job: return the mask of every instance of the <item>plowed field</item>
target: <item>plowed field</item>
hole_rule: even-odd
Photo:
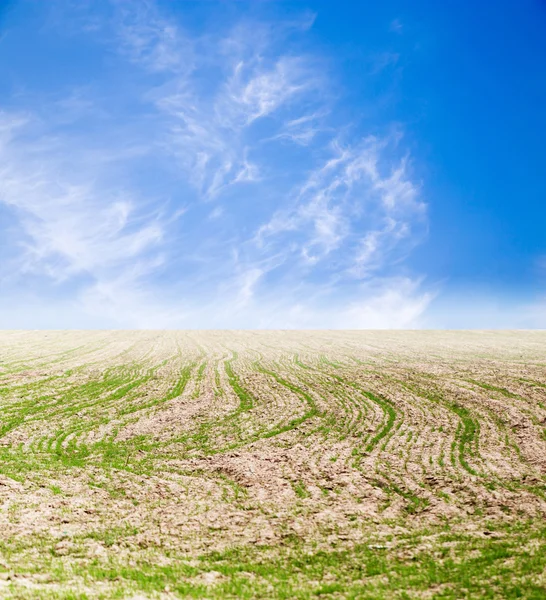
[[[0,598],[546,598],[546,332],[24,332],[0,333]]]

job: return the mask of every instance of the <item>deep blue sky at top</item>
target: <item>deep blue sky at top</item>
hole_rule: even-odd
[[[40,2],[12,0],[0,8],[0,108],[7,137],[0,149],[0,229],[2,326],[244,326],[546,327],[546,3],[540,0],[463,2],[342,1],[201,2]],[[115,156],[95,169],[88,156],[108,154]],[[100,222],[90,234],[83,224],[91,214]],[[51,308],[37,314],[35,308],[41,297]],[[402,188],[389,176],[399,168]],[[32,174],[24,181],[26,159]],[[394,193],[396,208],[386,205]]]

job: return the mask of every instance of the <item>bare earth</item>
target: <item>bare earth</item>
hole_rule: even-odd
[[[287,332],[167,332],[135,331],[0,332],[0,598],[546,598],[546,332]]]

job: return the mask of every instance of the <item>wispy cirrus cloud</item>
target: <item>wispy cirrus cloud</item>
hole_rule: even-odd
[[[405,252],[422,238],[426,221],[426,205],[419,198],[419,187],[409,179],[407,157],[397,160],[386,160],[382,153],[388,145],[388,141],[370,137],[357,146],[342,146],[337,140],[331,144],[332,156],[321,166],[312,172],[297,191],[291,206],[277,211],[268,222],[259,229],[256,240],[259,245],[285,244],[287,234],[298,236],[289,249],[306,262],[317,263],[340,249],[343,255],[337,264],[346,266],[347,272],[358,278],[384,265],[395,252]]]
[[[281,130],[274,138],[277,140],[286,140],[304,146],[310,145],[318,134],[325,132],[332,131],[332,128],[325,125],[325,119],[327,116],[327,110],[320,112],[316,112],[286,121]]]
[[[290,104],[299,96],[309,92],[319,86],[317,74],[307,66],[304,58],[298,57],[281,56],[270,67],[266,61],[254,59],[245,61],[241,60],[236,64],[230,77],[215,104],[215,112],[219,123],[230,129],[238,130],[250,125],[258,119],[270,116],[282,107]]]
[[[94,168],[90,172],[81,165],[83,157],[78,155],[74,147],[68,147],[53,136],[45,135],[36,136],[36,124],[31,117],[4,113],[0,117],[0,201],[17,216],[17,243],[11,250],[11,256],[6,258],[2,274],[4,281],[15,277],[46,276],[57,284],[75,280],[85,282],[86,290],[117,285],[122,281],[125,287],[135,286],[160,264],[161,256],[158,249],[163,237],[164,228],[157,210],[146,205],[130,191],[120,187],[112,187],[100,182],[100,169]]]
[[[275,36],[269,29],[258,24],[257,28],[264,35],[258,35],[250,27],[238,24],[211,39],[210,35],[191,37],[179,27],[160,18],[152,4],[143,11],[123,11],[117,37],[123,52],[127,52],[132,61],[146,70],[163,74],[160,82],[149,89],[146,96],[158,111],[156,116],[163,119],[163,150],[174,155],[203,199],[213,199],[220,191],[233,184],[256,181],[261,170],[252,157],[252,150],[262,141],[254,135],[253,126],[261,119],[277,117],[277,121],[269,126],[292,139],[309,137],[309,129],[304,133],[301,129],[306,121],[316,118],[315,114],[306,115],[307,107],[316,104],[316,94],[324,84],[323,78],[312,64],[311,57],[278,53],[276,46],[284,31],[293,29],[294,23],[279,27]],[[213,75],[205,80],[203,74],[209,70]]]
[[[226,27],[196,30],[186,26],[183,15],[165,14],[152,1],[113,5],[110,21],[81,29],[104,55],[109,71],[104,81],[66,88],[65,96],[0,119],[1,201],[16,217],[19,243],[11,249],[9,278],[39,276],[65,288],[83,313],[125,326],[267,326],[338,327],[405,326],[416,323],[433,295],[422,287],[421,278],[397,273],[395,266],[426,233],[426,206],[411,172],[411,161],[398,134],[372,135],[349,122],[342,128],[329,121],[335,106],[325,61],[302,43],[291,45],[294,36],[305,36],[313,18],[274,23],[233,19]],[[111,80],[121,73],[128,90],[112,87]]]

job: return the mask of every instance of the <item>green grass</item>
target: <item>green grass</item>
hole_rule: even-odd
[[[250,410],[254,404],[254,399],[251,394],[246,391],[242,386],[239,379],[233,369],[232,363],[237,357],[237,353],[234,351],[232,358],[225,361],[225,371],[228,376],[228,380],[231,387],[240,400],[240,404],[238,409],[234,415],[236,416],[238,413]]]
[[[79,593],[76,586],[63,590],[63,585],[73,585],[75,573],[82,585],[106,584],[101,598],[120,598],[131,591],[153,595],[168,589],[179,598],[297,599],[306,600],[319,597],[357,599],[420,598],[424,592],[429,599],[541,599],[545,597],[543,574],[546,567],[546,527],[543,522],[524,521],[510,525],[484,524],[483,530],[475,532],[458,531],[447,525],[421,530],[410,530],[396,537],[370,539],[351,548],[331,550],[314,546],[295,536],[289,536],[281,546],[242,546],[202,555],[195,560],[173,554],[161,565],[153,560],[154,552],[130,565],[114,556],[107,560],[93,559],[82,566],[80,561],[68,561],[56,554],[52,540],[47,538],[22,540],[12,543],[0,542],[0,552],[9,556],[29,550],[31,542],[43,550],[36,563],[20,561],[20,575],[47,571],[62,591],[53,592],[25,590],[15,583],[11,587],[18,598],[87,598],[84,592]],[[109,547],[134,537],[138,531],[126,526],[109,531],[89,533],[86,538],[97,540]],[[72,556],[77,557],[84,538],[73,540]],[[206,583],[207,573],[212,573],[211,584]]]

